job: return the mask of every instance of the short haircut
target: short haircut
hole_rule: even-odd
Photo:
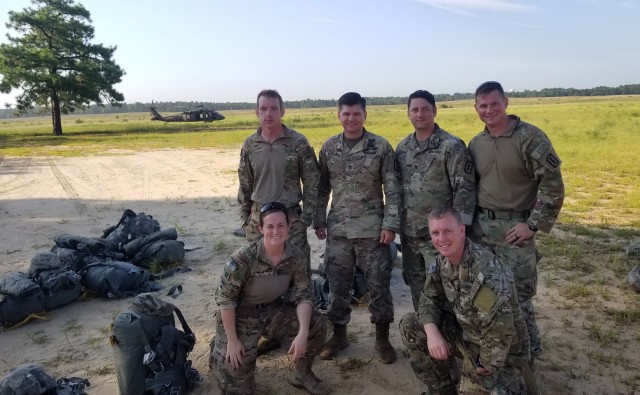
[[[259,101],[260,97],[278,98],[279,104],[280,109],[284,109],[283,100],[281,96],[278,92],[277,90],[270,89],[266,89],[261,91],[260,92],[257,97],[256,104],[258,108],[259,106]]]
[[[363,110],[366,110],[366,99],[358,93],[354,92],[347,92],[340,97],[338,101],[338,106],[340,110],[344,106],[349,106],[360,105]]]
[[[458,224],[461,225],[463,224],[460,213],[457,210],[450,206],[442,206],[434,209],[430,212],[428,216],[428,220],[438,220],[443,218],[448,215],[453,216]]]
[[[409,95],[407,103],[407,108],[410,108],[410,104],[412,99],[419,98],[425,99],[428,102],[435,108],[436,106],[435,102],[435,98],[433,94],[426,90],[417,90]]]
[[[268,215],[275,212],[280,212],[284,213],[286,220],[287,224],[289,224],[288,210],[284,204],[277,202],[270,202],[263,205],[260,210],[259,223],[260,226],[263,226],[264,222],[264,218]]]
[[[495,81],[487,81],[478,86],[475,92],[475,99],[479,96],[487,94],[494,91],[498,91],[502,97],[505,97],[504,89],[500,83]]]

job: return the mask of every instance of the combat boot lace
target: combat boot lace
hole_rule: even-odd
[[[319,357],[324,360],[329,360],[333,359],[337,355],[340,350],[344,349],[349,346],[349,343],[346,332],[347,326],[346,324],[334,324],[334,328],[332,337],[325,345]]]
[[[389,341],[389,328],[390,324],[388,323],[376,323],[376,333],[375,348],[379,355],[379,361],[385,364],[390,364],[396,361],[397,357],[394,349]]]

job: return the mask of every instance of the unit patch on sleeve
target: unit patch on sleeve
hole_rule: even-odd
[[[547,163],[553,167],[553,168],[557,168],[560,163],[558,158],[557,158],[552,154],[548,154],[546,158]]]
[[[470,175],[472,175],[474,171],[474,165],[472,161],[468,160],[467,160],[464,166],[464,172]]]
[[[539,144],[536,147],[531,154],[532,157],[537,160],[540,160],[544,154],[545,153],[546,153],[549,148],[549,145],[545,142],[544,141]]]

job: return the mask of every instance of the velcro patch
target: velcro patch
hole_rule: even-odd
[[[498,296],[487,286],[482,286],[475,297],[473,302],[476,307],[483,313],[488,314],[491,310],[498,300]]]
[[[548,154],[546,158],[547,163],[553,167],[553,168],[557,168],[560,163],[559,159],[557,158],[552,154]]]
[[[544,141],[539,144],[536,147],[531,154],[532,157],[537,160],[540,160],[545,153],[546,153],[549,148],[549,145],[545,142]]]
[[[428,273],[430,274],[432,273],[436,273],[440,270],[439,269],[438,265],[436,261],[433,261],[430,265],[428,269]]]
[[[229,258],[226,263],[227,268],[232,272],[235,272],[237,269],[237,263],[232,259],[234,258]]]
[[[464,166],[464,172],[470,175],[473,174],[474,170],[474,165],[472,161],[468,160],[467,160]]]

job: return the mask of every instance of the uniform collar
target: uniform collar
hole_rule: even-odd
[[[508,118],[515,120],[512,127],[511,127],[503,134],[497,137],[503,137],[508,138],[512,136],[515,130],[518,126],[520,122],[520,118],[518,116],[509,114]],[[485,127],[483,131],[483,135],[487,135],[488,136],[493,137],[489,132],[486,126]]]

